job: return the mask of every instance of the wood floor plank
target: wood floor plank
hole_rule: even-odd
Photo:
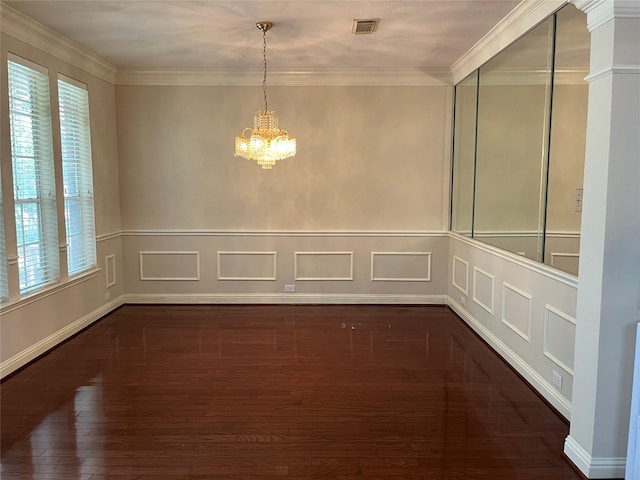
[[[14,479],[100,480],[151,479],[312,479],[575,480],[581,478],[562,457],[562,447],[569,428],[527,385],[446,307],[402,306],[125,306],[0,384],[0,477]]]

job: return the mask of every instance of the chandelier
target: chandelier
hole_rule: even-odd
[[[274,111],[268,111],[266,87],[267,69],[266,44],[266,32],[273,27],[271,22],[259,22],[255,25],[263,34],[263,56],[264,72],[262,86],[264,101],[264,110],[255,112],[253,128],[248,127],[243,130],[241,135],[235,137],[235,155],[251,160],[255,160],[264,169],[271,169],[277,161],[296,155],[296,138],[290,138],[286,130],[281,129],[278,124],[278,119]]]

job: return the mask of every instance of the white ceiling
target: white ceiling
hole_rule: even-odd
[[[5,3],[120,68],[257,70],[262,68],[262,34],[255,26],[256,21],[272,21],[275,27],[267,34],[269,68],[278,71],[307,71],[327,69],[417,69],[426,73],[446,70],[518,4],[518,0],[198,0],[12,0]],[[371,35],[352,35],[351,28],[353,18],[381,18],[378,31]]]

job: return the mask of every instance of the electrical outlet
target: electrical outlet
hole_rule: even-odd
[[[105,301],[106,301],[110,300],[111,296],[111,294],[108,290],[106,293],[105,291],[104,297]]]
[[[552,373],[552,377],[553,383],[557,388],[561,390],[563,382],[563,378],[557,371],[553,370]]]
[[[574,211],[577,212],[582,212],[583,198],[583,189],[579,188],[580,189],[576,189],[576,191],[574,203]]]
[[[294,285],[285,285],[284,287],[284,291],[287,292],[295,292],[296,288],[296,286]]]
[[[464,296],[461,296],[461,305],[464,306],[465,306],[466,302],[466,300]]]

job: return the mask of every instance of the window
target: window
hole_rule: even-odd
[[[61,136],[64,201],[67,248],[68,271],[69,275],[81,272],[96,265],[96,256],[93,189],[88,93],[84,86],[72,80],[58,79],[58,88]]]
[[[44,68],[23,60],[14,60],[13,55],[8,62],[8,89],[16,230],[20,292],[25,293],[59,280],[59,263],[55,182],[53,158],[49,89],[48,76]]]

